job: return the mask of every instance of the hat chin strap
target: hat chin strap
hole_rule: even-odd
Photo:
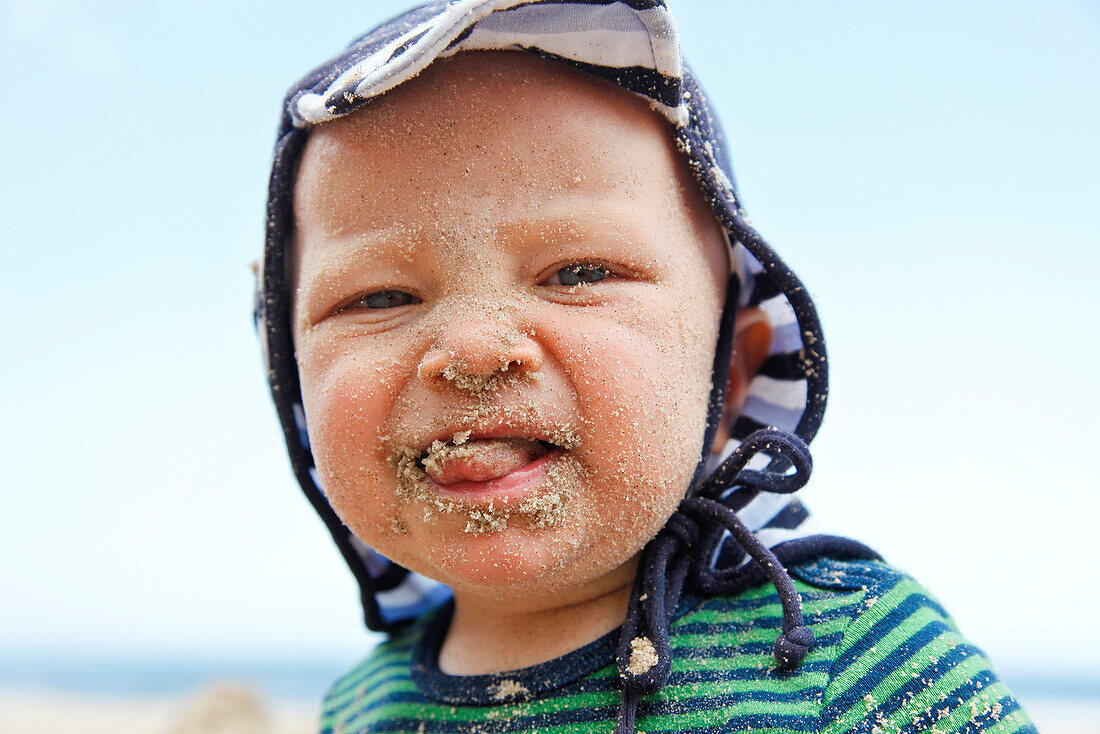
[[[797,436],[770,427],[751,434],[703,484],[698,493],[685,499],[657,536],[645,547],[616,653],[622,691],[617,734],[633,734],[639,698],[657,691],[667,683],[671,670],[669,623],[686,585],[701,596],[711,597],[736,591],[744,584],[738,567],[718,568],[710,564],[726,530],[755,561],[778,590],[783,609],[782,630],[773,647],[777,668],[790,670],[800,664],[814,642],[813,633],[804,623],[800,599],[791,578],[772,551],[765,547],[737,516],[736,511],[717,499],[728,487],[737,486],[754,495],[760,492],[793,493],[806,484],[813,466],[807,445]],[[765,452],[773,458],[771,465],[777,469],[753,470],[745,468],[754,456]]]

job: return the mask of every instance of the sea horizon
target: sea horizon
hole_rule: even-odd
[[[298,702],[318,701],[336,678],[369,650],[365,648],[344,653],[327,650],[314,652],[277,650],[265,651],[118,651],[75,649],[0,649],[0,689],[45,691],[86,696],[157,697],[184,695],[213,681],[232,681],[252,686],[273,699]],[[1052,669],[1047,661],[1022,661],[997,667],[1001,677],[1021,702],[1039,699],[1061,699],[1100,704],[1100,671],[1074,666]]]

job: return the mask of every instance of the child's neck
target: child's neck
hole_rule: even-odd
[[[567,603],[528,604],[520,608],[514,600],[502,601],[456,593],[454,613],[440,651],[438,664],[441,671],[451,675],[475,675],[496,673],[524,668],[552,660],[580,648],[622,625],[625,617],[633,581],[633,564],[628,564],[630,570],[613,585],[573,599],[562,597]]]

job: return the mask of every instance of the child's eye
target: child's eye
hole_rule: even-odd
[[[421,302],[418,298],[406,292],[397,290],[384,290],[364,296],[350,305],[352,307],[359,306],[371,309],[383,309],[394,308]]]
[[[547,285],[574,286],[591,284],[603,280],[609,276],[610,272],[607,268],[597,265],[588,265],[574,264],[560,268],[543,284]]]

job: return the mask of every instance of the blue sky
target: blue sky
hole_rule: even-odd
[[[1100,653],[1096,637],[1067,633],[1100,604],[1095,574],[1097,364],[1097,168],[1100,163],[1100,9],[1095,2],[795,2],[681,0],[674,2],[689,57],[724,118],[744,198],[755,223],[802,277],[817,299],[831,350],[833,391],[805,500],[829,527],[867,541],[934,589],[969,635],[1008,665],[1089,667]],[[91,3],[80,0],[0,1],[0,91],[6,101],[0,155],[0,306],[7,355],[0,368],[4,476],[0,571],[0,649],[18,646],[139,650],[346,651],[365,647],[352,579],[289,475],[250,325],[251,261],[260,254],[268,158],[282,93],[288,84],[359,32],[406,5],[395,2],[267,3],[259,16],[240,2]]]

